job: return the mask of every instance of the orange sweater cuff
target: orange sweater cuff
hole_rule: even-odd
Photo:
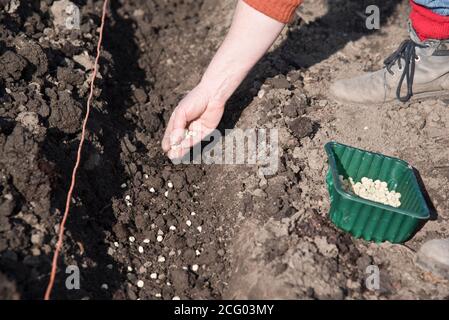
[[[302,0],[244,0],[247,4],[266,15],[270,17],[283,23],[287,23],[291,20],[296,9],[302,2]]]

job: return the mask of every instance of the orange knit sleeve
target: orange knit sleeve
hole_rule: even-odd
[[[296,9],[302,2],[302,0],[244,0],[247,4],[266,15],[275,19],[281,22],[285,23],[289,23]]]

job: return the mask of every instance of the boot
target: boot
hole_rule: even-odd
[[[378,71],[362,75],[354,78],[336,81],[330,88],[331,95],[340,103],[368,104],[378,104],[395,100],[406,102],[412,99],[449,95],[449,40],[432,40],[420,41],[413,29],[410,28],[410,39],[404,41],[395,52],[384,61],[384,68]]]
[[[415,258],[415,262],[422,270],[429,271],[438,276],[445,279],[449,279],[449,239],[435,239],[427,242],[422,245],[417,254]]]

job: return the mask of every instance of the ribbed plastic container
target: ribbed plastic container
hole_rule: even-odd
[[[329,162],[329,170],[326,178],[331,201],[330,218],[335,225],[341,229],[350,233],[355,237],[379,243],[385,241],[393,243],[401,243],[409,239],[422,221],[429,218],[430,212],[411,166],[402,160],[376,153],[366,151],[334,142],[328,142],[325,147]],[[396,208],[359,197],[355,194],[344,191],[340,181],[339,174],[346,179],[352,177],[356,183],[364,176],[374,180],[378,179],[387,182],[389,190],[393,190],[401,194],[401,206]]]

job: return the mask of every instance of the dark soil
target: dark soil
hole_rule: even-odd
[[[280,148],[279,169],[274,175],[260,176],[256,166],[173,165],[161,152],[160,143],[169,116],[179,100],[195,85],[227,31],[235,1],[193,0],[116,0],[110,2],[99,71],[85,145],[65,234],[65,240],[52,297],[56,299],[96,299],[317,298],[431,298],[447,296],[447,283],[427,278],[415,265],[409,247],[388,245],[376,246],[353,238],[334,227],[327,218],[329,203],[325,184],[326,160],[323,147],[326,142],[333,140],[401,157],[419,167],[440,215],[438,221],[426,225],[408,245],[415,251],[428,238],[447,236],[447,176],[435,169],[446,164],[448,155],[447,102],[436,100],[424,105],[411,104],[410,108],[387,107],[350,109],[326,98],[326,88],[334,78],[378,68],[388,50],[395,48],[405,34],[407,1],[308,0],[272,50],[256,67],[229,102],[225,116],[219,128],[278,128]],[[20,7],[9,13],[3,10],[9,1],[0,0],[0,299],[42,299],[47,285],[54,248],[78,145],[98,36],[102,1],[72,0],[81,9],[80,29],[69,30],[55,26],[51,10],[54,0],[20,1]],[[373,3],[381,7],[381,32],[367,31],[361,17],[366,6]],[[380,266],[383,282],[381,291],[372,292],[365,288],[366,265]],[[66,289],[66,267],[79,266],[81,289]],[[429,160],[429,153],[440,155]]]
[[[179,73],[170,72],[162,63],[181,49],[166,44],[176,42],[182,32],[184,42],[199,43],[205,39],[209,25],[198,26],[202,1],[111,1],[95,95],[81,167],[79,171],[53,298],[63,298],[170,299],[176,296],[183,298],[220,298],[223,283],[219,276],[224,267],[222,245],[218,228],[223,222],[213,209],[205,204],[204,171],[201,166],[174,166],[161,154],[160,143],[165,123],[180,96],[169,94],[184,81]],[[86,103],[89,72],[73,58],[87,51],[92,60],[95,50],[102,1],[77,2],[81,9],[82,22],[80,30],[56,30],[53,26],[49,8],[53,1],[23,1],[16,14],[0,13],[0,125],[0,275],[1,279],[0,298],[42,299],[48,278],[56,233],[63,209]],[[65,266],[74,264],[81,268],[81,290],[65,290]],[[146,282],[143,290],[136,286],[137,280]],[[158,233],[163,232],[163,242],[156,242]],[[191,266],[196,264],[200,269],[194,272]],[[130,235],[137,239],[133,244],[129,240]],[[157,273],[157,280],[150,277],[151,273]],[[144,253],[138,252],[138,246],[143,246]],[[160,256],[165,258],[165,262],[157,262]]]

